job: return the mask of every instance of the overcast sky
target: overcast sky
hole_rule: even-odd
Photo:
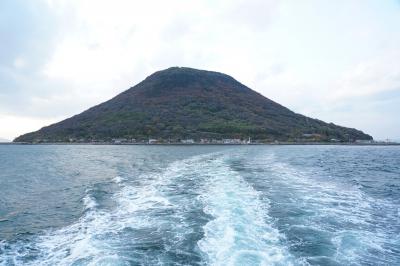
[[[223,72],[230,75],[251,88],[297,112],[329,122],[360,129],[372,135],[375,139],[400,138],[400,0],[300,0],[283,1],[265,0],[160,1],[38,0],[1,0],[0,5],[0,137],[10,139],[73,115],[110,98],[136,84],[155,71],[173,66],[184,66]]]

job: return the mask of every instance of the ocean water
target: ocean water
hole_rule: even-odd
[[[400,147],[334,146],[135,146],[22,146],[0,145],[0,265],[248,265],[400,265]]]

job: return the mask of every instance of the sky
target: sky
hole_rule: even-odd
[[[149,1],[119,0],[110,1],[94,0],[1,0],[0,5],[0,138],[12,139],[20,135],[72,116],[108,99],[138,83],[153,72],[173,66],[183,66],[222,72],[230,75],[242,83],[294,111],[315,118],[341,125],[360,129],[378,139],[400,139],[400,0],[394,0],[280,0],[190,0]]]

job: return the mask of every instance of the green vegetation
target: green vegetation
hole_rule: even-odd
[[[77,141],[109,141],[114,138],[121,138],[143,140],[150,138],[159,139],[181,139],[190,138],[194,139],[209,138],[219,139],[226,138],[249,138],[268,141],[339,141],[370,140],[372,137],[358,130],[330,124],[295,113],[248,88],[227,75],[221,73],[198,70],[187,68],[171,68],[153,74],[137,85],[111,99],[80,114],[37,131],[23,135],[14,140],[21,142],[54,142]]]

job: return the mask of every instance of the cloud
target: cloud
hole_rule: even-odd
[[[344,98],[348,98],[373,95],[382,92],[396,90],[400,91],[400,51],[396,51],[394,52],[388,53],[380,57],[367,60],[358,64],[341,78],[337,83],[333,95],[332,100],[340,100]]]
[[[228,8],[220,8],[223,10],[222,14],[229,22],[231,24],[235,25],[235,27],[246,27],[253,31],[263,31],[267,30],[270,25],[277,14],[277,10],[279,7],[279,2],[276,0],[238,0],[234,1],[229,1],[229,5],[225,0],[224,7],[228,6]]]
[[[25,1],[6,1],[0,2],[0,32],[2,47],[0,50],[0,79],[1,83],[0,94],[0,113],[7,114],[42,115],[50,112],[41,112],[37,110],[42,106],[35,106],[35,99],[40,98],[50,98],[59,93],[58,88],[64,87],[57,82],[45,79],[42,74],[42,70],[52,56],[59,39],[61,38],[61,32],[67,27],[64,27],[63,15],[59,18],[49,7],[46,2],[42,1],[29,2]],[[69,11],[64,10],[65,14]]]
[[[268,97],[298,112],[340,124],[359,126],[367,132],[373,131],[376,122],[356,124],[363,119],[360,111],[392,122],[397,115],[393,110],[379,111],[379,98],[388,92],[397,90],[399,83],[399,59],[400,35],[397,30],[400,20],[400,9],[398,3],[388,1],[384,4],[373,1],[330,2],[322,1],[229,0],[209,1],[200,0],[186,1],[145,1],[117,0],[112,2],[91,0],[73,1],[61,0],[15,1],[7,0],[0,3],[0,40],[2,44],[0,51],[0,115],[16,118],[46,121],[68,117],[108,99],[137,83],[155,71],[172,66],[186,66],[224,72]],[[394,123],[387,131],[400,135],[399,126]],[[365,111],[363,104],[371,108]]]
[[[45,125],[51,124],[57,121],[59,118],[46,119],[40,118],[36,118],[20,116],[6,115],[0,115],[0,125],[2,125],[1,130],[1,138],[5,138],[9,140],[13,140],[17,136],[21,135],[27,132],[31,132],[39,129]]]

